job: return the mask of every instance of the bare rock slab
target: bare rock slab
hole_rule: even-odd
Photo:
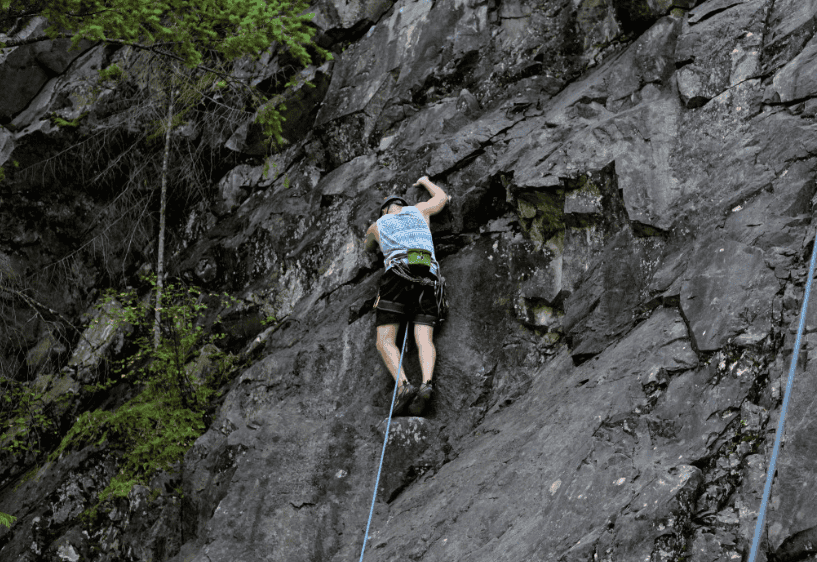
[[[718,350],[732,338],[740,345],[750,345],[758,342],[768,335],[771,329],[771,303],[779,286],[773,272],[764,265],[764,251],[734,241],[710,238],[701,244],[693,257],[688,270],[689,274],[681,288],[681,305],[683,313],[689,321],[692,336],[699,350],[705,352]]]
[[[378,487],[378,495],[381,500],[387,500],[407,484],[415,473],[422,470],[422,461],[421,456],[433,440],[433,425],[430,421],[420,417],[402,417],[392,419],[389,429],[389,436]],[[383,420],[377,427],[377,431],[380,438],[384,438],[388,420]]]
[[[817,496],[814,485],[814,457],[817,446],[817,422],[814,417],[816,383],[814,375],[817,364],[813,359],[808,362],[805,370],[797,373],[795,383],[785,427],[785,440],[777,465],[777,475],[773,484],[770,509],[767,513],[768,534],[771,551],[781,556],[782,560],[805,559],[806,555],[814,552],[812,545],[817,544],[817,513],[814,508]]]
[[[747,2],[724,0],[705,2],[690,12],[684,31],[679,39],[676,51],[676,64],[682,65],[677,74],[677,81],[680,97],[687,107],[698,107],[727,89],[760,74],[761,51],[766,15],[770,2],[766,0],[754,0]]]
[[[812,97],[817,95],[817,39],[812,39],[798,55],[777,72],[773,80],[772,88],[776,94],[775,100],[785,103]]]

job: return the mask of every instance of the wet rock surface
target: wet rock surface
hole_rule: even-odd
[[[241,157],[214,167],[214,197],[179,211],[171,273],[212,290],[227,290],[242,302],[228,317],[230,349],[248,359],[182,464],[89,519],[87,511],[118,469],[116,456],[92,447],[36,468],[25,456],[1,457],[0,510],[19,517],[12,529],[0,528],[2,560],[340,561],[360,556],[393,384],[374,346],[374,304],[383,257],[363,251],[362,238],[384,195],[395,192],[416,203],[428,196],[412,183],[426,173],[453,198],[431,225],[452,309],[436,335],[435,393],[424,418],[394,418],[365,557],[377,561],[656,560],[726,561],[748,555],[804,292],[812,240],[817,154],[813,69],[816,8],[809,2],[751,0],[530,2],[320,1],[314,7],[321,42],[338,53],[335,63],[308,70],[319,88],[294,94],[291,144],[263,165],[250,129],[242,125],[193,137]],[[14,168],[54,154],[77,139],[47,118],[55,110],[65,120],[90,112],[77,131],[97,132],[119,119],[115,96],[88,106],[71,93],[90,86],[94,69],[118,56],[95,46],[61,68],[6,117],[18,126],[0,129],[0,157],[10,178],[0,185],[0,296],[24,353],[3,352],[3,363],[33,372],[55,402],[91,381],[102,356],[115,352],[123,338],[102,325],[61,340],[45,329],[51,325],[12,297],[28,271],[42,269],[93,232],[108,202],[66,178],[46,189]],[[812,302],[762,550],[767,560],[795,561],[814,555],[812,376],[817,309]],[[76,260],[75,283],[48,285],[48,305],[78,319],[104,274],[100,262]],[[135,258],[119,250],[137,238],[111,244],[117,268],[134,272],[151,254],[146,245]],[[414,384],[420,377],[417,349],[410,336],[404,367]],[[282,62],[271,55],[246,80],[268,80]],[[0,70],[34,88],[18,65],[0,62]],[[281,322],[266,328],[259,319],[270,316]]]

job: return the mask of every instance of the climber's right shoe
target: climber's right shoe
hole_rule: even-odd
[[[422,414],[427,404],[430,400],[432,395],[432,387],[430,382],[428,383],[423,383],[409,407],[409,412],[416,417]]]
[[[412,400],[416,393],[416,388],[408,382],[398,388],[397,398],[394,406],[393,413],[394,416],[399,415]]]

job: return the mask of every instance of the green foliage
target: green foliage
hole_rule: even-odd
[[[0,512],[0,524],[10,528],[14,523],[16,521],[16,517]]]
[[[95,439],[97,444],[107,443],[125,451],[124,461],[119,473],[100,495],[100,499],[127,496],[134,484],[146,482],[156,470],[169,469],[183,457],[185,453],[205,428],[202,417],[203,409],[181,407],[146,389],[138,396],[113,412],[99,411],[83,413],[63,441],[64,446],[84,444]]]
[[[47,413],[44,399],[45,393],[35,386],[31,386],[27,383],[14,380],[4,380],[4,391],[0,397],[0,451],[13,454],[28,453],[40,454],[47,439],[56,435],[56,426],[54,421]]]
[[[207,307],[202,301],[202,292],[194,287],[184,287],[178,284],[171,283],[163,288],[162,303],[162,340],[159,349],[153,349],[153,309],[148,299],[142,299],[133,291],[119,292],[109,291],[98,306],[107,311],[117,325],[127,325],[134,328],[134,344],[137,350],[134,354],[113,366],[112,370],[115,374],[141,384],[158,385],[158,390],[170,393],[184,401],[184,405],[205,403],[207,398],[200,387],[187,377],[185,366],[196,350],[207,343],[214,343],[218,336],[205,336],[203,326],[198,323]],[[156,276],[148,276],[144,280],[156,291]],[[231,303],[231,298],[224,294],[222,303],[225,307]],[[121,307],[109,307],[112,302],[120,303]],[[95,322],[103,321],[99,315]]]
[[[59,127],[64,128],[76,128],[79,126],[80,122],[87,114],[87,112],[84,112],[76,118],[72,120],[67,120],[53,113],[50,115],[50,119],[53,124]]]
[[[181,63],[187,67],[215,74],[219,81],[212,85],[217,89],[226,87],[232,79],[229,72],[217,70],[222,62],[230,62],[245,56],[257,59],[272,45],[283,46],[303,67],[311,64],[308,45],[326,61],[333,58],[330,52],[312,43],[315,28],[308,26],[315,13],[306,13],[309,3],[305,0],[159,0],[152,2],[141,0],[62,0],[41,4],[36,12],[50,22],[45,34],[52,37],[69,35],[75,48],[81,40],[102,41],[133,46]],[[280,97],[272,102],[256,93],[257,120],[266,136],[280,146],[284,144],[281,132],[283,106]],[[0,10],[33,14],[27,0],[0,0]],[[116,79],[122,75],[122,69],[113,65],[99,73],[102,80]]]
[[[96,386],[91,390],[102,390],[125,379],[142,390],[138,395],[113,411],[98,410],[82,413],[51,457],[55,458],[65,451],[92,444],[103,445],[124,452],[120,471],[100,495],[101,500],[126,495],[136,483],[146,483],[155,472],[169,469],[180,460],[195,440],[205,430],[204,415],[211,396],[232,364],[229,357],[214,346],[219,336],[206,334],[200,321],[206,309],[200,290],[171,283],[164,287],[162,299],[162,335],[159,347],[154,349],[152,332],[154,311],[150,304],[151,299],[140,299],[135,292],[109,293],[99,307],[104,307],[115,300],[121,307],[107,307],[108,314],[115,316],[117,324],[132,326],[135,351],[112,367],[113,380]],[[204,346],[214,351],[207,358],[217,367],[210,373],[197,372],[189,363]],[[229,305],[234,301],[225,295],[221,305]],[[155,291],[156,281],[154,277],[148,279]]]
[[[269,159],[265,161],[263,169],[263,175],[264,179],[269,179],[270,171],[274,171],[273,181],[279,177],[278,166],[275,162],[270,163]],[[284,175],[283,185],[285,189],[289,189],[290,185],[290,181],[288,175]]]
[[[307,65],[308,55],[304,45],[309,42],[315,30],[307,26],[315,14],[305,12],[308,7],[307,0],[200,0],[194,3],[187,0],[159,0],[151,3],[140,0],[61,0],[47,3],[39,14],[48,19],[50,25],[45,33],[55,37],[67,32],[72,35],[74,46],[84,39],[155,45],[182,58],[187,66],[192,67],[201,63],[207,52],[217,52],[231,61],[248,53],[261,53],[274,42],[285,45],[298,60]],[[26,0],[0,0],[0,8],[7,9],[24,4]]]
[[[277,178],[278,174],[278,164],[275,162],[270,162],[270,159],[266,159],[264,164],[263,171],[263,178],[268,180],[270,171],[275,171],[275,176],[273,179]]]
[[[264,99],[264,103],[258,112],[256,120],[261,126],[264,136],[273,140],[277,146],[281,146],[285,144],[285,140],[282,136],[282,124],[286,119],[281,115],[281,111],[286,111],[286,106],[282,103],[277,106],[272,102]]]
[[[115,63],[106,68],[99,71],[99,76],[102,81],[115,81],[122,77],[124,73],[122,69]]]

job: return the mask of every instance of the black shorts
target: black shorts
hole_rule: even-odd
[[[435,290],[433,286],[410,282],[388,269],[381,278],[376,311],[376,325],[398,324],[407,319],[412,320],[414,324],[434,326],[438,318],[438,314]],[[432,274],[426,273],[426,277],[432,280],[437,280]]]

